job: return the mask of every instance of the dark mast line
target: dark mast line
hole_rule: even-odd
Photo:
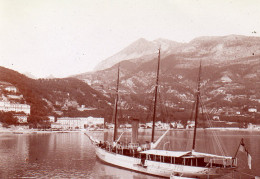
[[[159,81],[159,77],[160,63],[160,49],[159,47],[158,59],[157,74],[155,89],[155,98],[154,103],[153,118],[152,132],[152,136],[151,140],[152,144],[154,142],[155,126],[156,111],[157,101],[158,85]]]
[[[194,133],[193,140],[192,151],[194,151],[195,147],[196,138],[197,124],[199,122],[197,122],[199,110],[199,106],[200,90],[200,83],[201,67],[201,60],[200,63],[199,70],[198,81],[198,85],[197,89],[196,102],[195,118],[195,122]]]
[[[120,64],[119,62],[118,68],[117,81],[116,92],[115,107],[114,122],[114,132],[113,141],[116,141],[117,137],[117,110],[118,102],[119,94],[118,96],[119,82],[119,76],[120,68]]]

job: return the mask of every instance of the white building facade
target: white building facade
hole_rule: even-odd
[[[11,103],[8,101],[0,101],[0,111],[9,112],[11,111],[16,112],[23,112],[27,115],[30,115],[30,105],[25,104]]]
[[[249,107],[248,112],[255,113],[257,112],[257,109],[255,108],[250,108]]]
[[[87,118],[81,117],[69,118],[71,117],[65,117],[61,118],[58,118],[56,122],[51,124],[51,127],[54,128],[69,129],[83,129],[87,127],[88,126],[92,126],[103,125],[104,123],[104,118],[100,118],[88,117]]]
[[[17,91],[18,91],[16,87],[12,86],[8,86],[4,88],[6,89],[4,90],[11,92],[17,93]]]

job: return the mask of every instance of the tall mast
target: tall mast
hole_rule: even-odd
[[[154,142],[155,126],[156,110],[157,99],[158,87],[159,78],[160,62],[160,49],[159,47],[158,58],[158,62],[157,71],[157,75],[155,89],[155,95],[153,115],[153,119],[152,132],[152,136],[151,140],[152,144]]]
[[[119,75],[120,69],[119,71],[120,64],[119,62],[118,68],[117,81],[116,91],[115,106],[114,121],[114,132],[113,141],[116,141],[117,137],[117,124],[118,126],[117,121],[117,110],[118,102],[119,94],[118,96],[119,81]]]
[[[194,131],[193,142],[192,151],[194,151],[195,147],[196,138],[197,124],[198,122],[197,121],[199,110],[199,106],[200,90],[200,83],[201,67],[201,60],[200,63],[199,70],[198,81],[197,92],[196,99],[196,103],[195,118],[195,124]]]

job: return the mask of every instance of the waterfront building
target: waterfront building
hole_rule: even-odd
[[[51,128],[54,129],[62,129],[62,124],[60,123],[54,122],[56,123],[51,123]]]
[[[55,122],[55,117],[53,116],[48,116],[49,120],[50,123],[51,121],[51,123]]]
[[[97,118],[93,117],[89,116],[91,117],[76,117],[70,118],[72,117],[67,117],[57,118],[57,120],[56,122],[51,124],[51,128],[59,128],[67,130],[74,129],[82,129],[86,128],[90,126],[96,127],[99,126],[103,126],[104,122],[104,118]]]
[[[252,129],[250,130],[255,129],[260,130],[260,125],[256,125],[251,123],[248,124],[248,129]]]

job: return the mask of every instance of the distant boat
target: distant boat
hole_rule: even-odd
[[[154,135],[157,94],[158,88],[158,81],[160,62],[160,50],[159,48],[158,58],[157,79],[155,89],[155,95],[153,117],[153,121],[151,141],[149,144],[139,144],[135,143],[125,144],[119,142],[122,135],[117,139],[117,109],[118,97],[119,75],[119,66],[118,69],[118,73],[115,104],[114,125],[114,132],[113,143],[111,144],[107,141],[101,142],[88,135],[95,147],[96,154],[99,159],[109,164],[139,172],[152,175],[171,178],[216,178],[228,174],[236,169],[237,160],[235,157],[216,155],[206,153],[202,153],[195,151],[196,134],[198,113],[199,113],[200,83],[201,64],[199,70],[198,88],[196,98],[195,123],[193,141],[192,149],[189,151],[177,151],[159,150],[155,149],[159,143],[169,130],[168,130],[154,143]]]
[[[13,132],[13,134],[25,134],[22,132]]]

